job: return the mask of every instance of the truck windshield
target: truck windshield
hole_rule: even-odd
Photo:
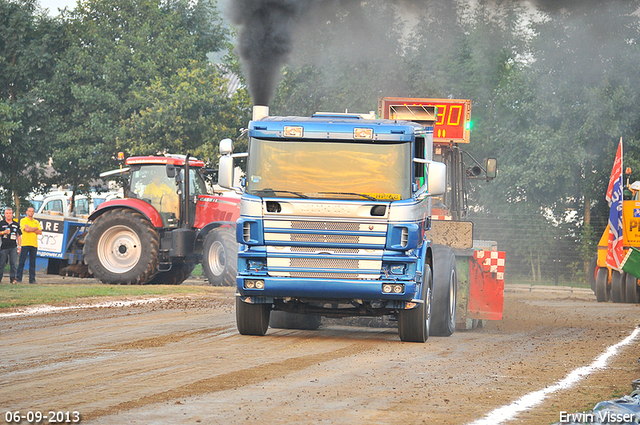
[[[250,143],[249,162],[247,174],[247,193],[260,196],[308,198],[400,200],[410,198],[411,164],[410,143],[392,144],[379,144],[365,143],[267,140],[253,138]]]

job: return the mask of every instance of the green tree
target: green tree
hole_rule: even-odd
[[[88,191],[100,172],[114,165],[113,158],[118,148],[117,140],[129,141],[127,124],[141,126],[141,111],[147,111],[146,120],[148,125],[154,96],[148,94],[160,91],[161,86],[170,87],[190,72],[197,74],[208,66],[207,54],[226,47],[227,34],[213,0],[201,0],[194,2],[186,0],[144,0],[132,2],[128,0],[80,0],[76,8],[65,15],[68,48],[56,67],[54,78],[47,86],[45,98],[52,117],[50,129],[55,136],[53,165],[57,173],[54,177],[58,182],[72,185],[75,190]],[[181,128],[173,131],[191,131],[191,127],[201,128],[201,124],[184,121]],[[167,141],[166,137],[153,143],[154,154],[158,146]],[[192,134],[174,135],[173,138],[194,139]],[[124,147],[140,152],[139,148],[125,143]],[[188,97],[191,92],[184,90],[178,94]],[[142,139],[141,144],[151,147],[152,143]],[[164,150],[174,148],[169,145],[157,150]],[[197,103],[201,99],[193,99],[188,102]],[[221,83],[210,79],[206,82]],[[164,119],[161,113],[157,118]]]
[[[30,192],[37,190],[44,179],[44,166],[48,163],[50,150],[47,135],[43,130],[48,116],[43,109],[42,100],[37,91],[39,83],[50,78],[56,57],[60,51],[62,38],[62,28],[59,22],[49,17],[39,9],[35,0],[24,0],[16,1],[0,0],[0,178],[0,202],[9,205],[15,205],[18,213],[20,212],[20,201],[25,199]]]
[[[185,153],[189,152],[213,165],[217,164],[218,142],[225,137],[235,139],[238,135],[238,130],[247,124],[250,119],[251,104],[245,88],[230,94],[227,80],[218,66],[210,65],[204,67],[193,61],[190,67],[181,69],[173,76],[164,80],[156,78],[147,89],[135,95],[142,97],[139,103],[149,105],[123,123],[125,139],[121,140],[118,147],[127,151],[131,154],[146,154],[158,152]],[[247,146],[238,145],[236,149],[241,150]]]

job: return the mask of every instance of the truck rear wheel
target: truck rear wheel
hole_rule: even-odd
[[[195,264],[187,263],[173,263],[171,269],[167,271],[161,271],[156,274],[149,283],[150,284],[178,285],[185,281],[189,277],[195,266]]]
[[[431,309],[431,318],[429,336],[450,336],[455,332],[456,320],[457,286],[458,282],[457,277],[456,258],[452,251],[449,247],[441,245],[434,245],[433,252],[433,262],[435,270],[433,274],[433,301]]]
[[[419,342],[423,343],[427,341],[429,334],[431,311],[432,288],[433,284],[431,269],[430,264],[425,264],[423,274],[423,279],[421,291],[422,302],[417,307],[407,310],[402,310],[398,312],[398,328],[400,339],[406,342]]]
[[[625,288],[624,289],[626,277],[625,274],[621,273],[617,270],[613,270],[611,280],[611,301],[615,303],[620,303],[624,302]]]
[[[266,333],[268,328],[271,309],[271,304],[251,304],[243,302],[240,297],[236,297],[236,322],[239,333],[243,335],[251,335],[264,336]]]
[[[625,299],[627,303],[638,303],[640,299],[638,291],[637,278],[632,275],[627,273],[626,278],[625,287],[626,295]]]
[[[271,311],[269,325],[271,328],[288,329],[311,330],[316,330],[320,327],[322,318],[321,316],[314,315],[290,313],[282,311]]]
[[[608,277],[608,269],[602,267],[598,269],[596,275],[596,291],[595,291],[597,302],[604,302],[608,301],[608,293],[607,289]]]
[[[218,228],[209,232],[205,238],[203,249],[203,255],[202,264],[205,275],[210,285],[217,286],[236,286],[236,284],[238,245],[235,238],[235,232],[230,228]]]
[[[98,279],[105,283],[112,284],[144,284],[150,281],[157,271],[158,262],[159,236],[152,224],[139,212],[128,209],[114,209],[106,212],[95,220],[89,228],[85,241],[84,252],[85,260],[90,272]]]

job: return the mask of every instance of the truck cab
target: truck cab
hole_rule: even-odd
[[[431,197],[444,194],[446,187],[446,166],[432,160],[433,127],[405,121],[365,119],[358,115],[318,114],[311,117],[267,117],[252,121],[249,127],[248,164],[236,235],[239,244],[236,309],[238,330],[242,334],[264,335],[268,328],[271,311],[331,317],[388,315],[397,317],[400,339],[407,341],[425,342],[427,338],[431,313],[433,254],[430,241],[424,237],[431,223]],[[220,177],[219,184],[229,186],[233,180],[233,155],[231,150],[221,145]]]

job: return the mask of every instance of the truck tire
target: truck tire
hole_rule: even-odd
[[[138,212],[128,209],[115,209],[106,212],[95,220],[91,225],[85,238],[85,245],[83,249],[85,260],[90,272],[98,279],[105,283],[112,284],[144,284],[150,281],[157,272],[158,261],[159,237],[158,233],[147,218]]]
[[[316,330],[321,326],[322,316],[313,315],[290,313],[282,311],[271,311],[269,325],[272,328],[287,329],[310,330]]]
[[[639,292],[638,291],[637,278],[632,275],[627,273],[626,276],[625,288],[626,294],[625,299],[627,303],[638,303],[640,300]]]
[[[407,310],[400,310],[398,313],[398,331],[401,340],[407,342],[419,342],[423,343],[427,341],[429,334],[431,311],[432,287],[433,283],[430,264],[425,264],[424,268],[421,292],[422,302],[417,307]]]
[[[429,335],[432,336],[442,336],[447,337],[455,333],[456,319],[457,287],[458,282],[457,277],[456,258],[452,251],[449,247],[441,245],[434,245],[433,252],[433,262],[434,266],[433,281],[433,289]]]
[[[218,228],[209,232],[205,238],[203,249],[203,255],[202,264],[205,275],[210,285],[217,286],[236,286],[238,244],[235,238],[235,233],[233,229],[229,228]]]
[[[249,335],[264,336],[266,333],[268,328],[271,309],[271,304],[251,304],[243,302],[240,297],[236,297],[236,323],[239,333],[243,335]]]
[[[626,277],[625,274],[613,269],[611,279],[611,301],[615,303],[620,303],[624,302],[625,288],[624,289]]]
[[[160,271],[153,277],[149,283],[150,284],[178,285],[185,281],[188,278],[195,267],[195,264],[185,263],[174,263],[169,271]]]
[[[598,302],[608,302],[608,293],[607,289],[608,277],[608,268],[598,268],[596,276],[596,298]]]

